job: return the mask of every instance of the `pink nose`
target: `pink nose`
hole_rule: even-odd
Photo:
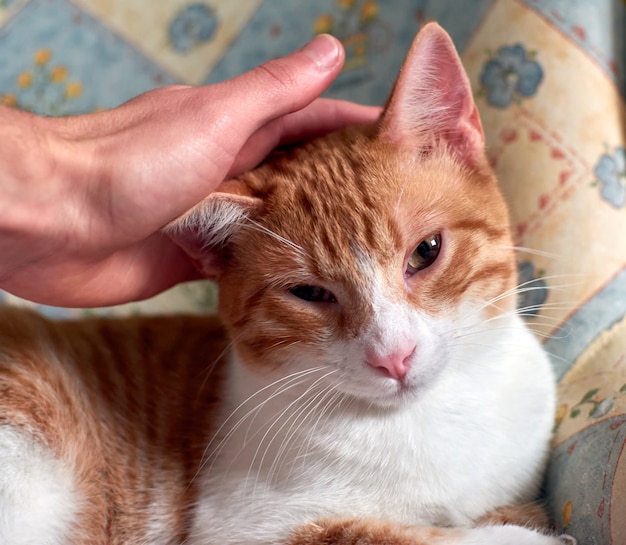
[[[367,363],[374,368],[378,368],[386,375],[397,380],[403,379],[406,375],[410,367],[410,361],[416,350],[416,344],[409,343],[392,352],[384,355],[370,353],[367,358]]]

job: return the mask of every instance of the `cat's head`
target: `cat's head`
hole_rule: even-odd
[[[513,308],[514,298],[497,301],[499,295],[516,286],[516,272],[506,207],[485,157],[483,132],[469,84],[450,38],[434,23],[422,29],[412,46],[381,119],[374,126],[352,127],[278,154],[252,172],[227,182],[177,223],[173,234],[203,266],[206,274],[217,279],[220,290],[220,312],[243,361],[267,374],[286,374],[317,368],[337,390],[383,405],[418,396],[458,357],[458,339],[463,332]],[[190,232],[200,236],[191,242]]]

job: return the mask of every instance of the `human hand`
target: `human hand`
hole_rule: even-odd
[[[0,109],[0,133],[3,143],[0,155],[0,287],[16,295],[41,303],[80,307],[109,305],[147,298],[175,284],[196,278],[198,273],[180,248],[160,232],[161,228],[199,202],[224,179],[254,167],[276,146],[316,136],[352,123],[369,122],[376,118],[380,109],[317,98],[338,74],[344,61],[344,50],[335,38],[319,35],[306,47],[226,82],[204,87],[172,86],[150,91],[113,110],[68,118],[42,118],[5,108]]]

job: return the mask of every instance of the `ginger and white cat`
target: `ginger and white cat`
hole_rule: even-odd
[[[27,312],[8,308],[0,312],[0,542],[4,545],[201,545],[252,544],[553,545],[572,542],[521,526],[544,523],[539,509],[527,505],[537,494],[547,456],[555,401],[554,379],[548,360],[515,311],[516,271],[506,207],[484,153],[483,133],[467,79],[450,39],[437,24],[428,24],[416,38],[383,115],[375,126],[349,128],[281,153],[251,173],[228,182],[167,230],[220,285],[220,321],[209,317],[101,319],[54,323]]]

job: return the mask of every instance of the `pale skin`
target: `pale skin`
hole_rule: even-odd
[[[176,284],[198,278],[197,270],[178,246],[160,232],[162,228],[208,195],[221,181],[256,166],[274,147],[319,135],[351,124],[375,121],[380,109],[339,101],[317,98],[339,74],[344,60],[344,50],[336,39],[325,35],[284,58],[277,59],[229,81],[205,87],[170,86],[150,91],[110,111],[65,118],[44,118],[0,106],[0,288],[35,302],[70,307],[104,306],[148,298]]]

